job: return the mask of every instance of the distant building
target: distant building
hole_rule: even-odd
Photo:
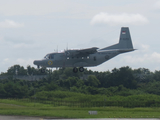
[[[10,79],[10,78],[23,80],[34,81],[40,80],[44,78],[47,78],[47,75],[30,75],[32,76],[24,75],[15,75],[13,76],[0,76],[0,80],[9,79]]]

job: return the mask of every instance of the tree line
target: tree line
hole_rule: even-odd
[[[110,71],[108,70],[103,72],[93,71],[87,69],[82,73],[74,73],[72,72],[72,68],[65,68],[53,71],[48,69],[46,73],[42,73],[37,69],[28,65],[26,69],[22,66],[18,65],[15,65],[10,67],[7,71],[8,72],[2,72],[0,76],[8,76],[8,78],[6,79],[0,80],[0,98],[31,98],[35,97],[41,99],[62,99],[66,98],[67,100],[66,92],[70,93],[75,94],[92,95],[98,95],[103,96],[103,95],[107,97],[120,96],[126,97],[134,95],[146,95],[153,94],[159,96],[160,94],[160,71],[156,71],[152,72],[148,69],[144,68],[133,69],[128,66],[123,67],[119,68],[115,68]],[[46,75],[47,77],[37,81],[29,81],[16,79],[11,76],[15,76],[13,75]],[[58,91],[65,92],[63,94],[50,95],[50,91],[53,94],[54,92],[56,93]]]

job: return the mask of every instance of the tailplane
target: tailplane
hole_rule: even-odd
[[[133,50],[133,47],[131,38],[130,34],[129,29],[128,27],[122,27],[121,30],[120,34],[119,43],[117,44],[115,44],[111,46],[101,49],[102,50],[117,49],[128,49]]]

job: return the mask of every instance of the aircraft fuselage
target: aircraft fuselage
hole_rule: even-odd
[[[120,34],[119,43],[97,50],[99,49],[96,47],[89,48],[85,49],[77,50],[67,50],[63,52],[59,53],[52,53],[48,54],[41,60],[36,60],[35,59],[34,64],[38,66],[38,68],[41,67],[45,68],[48,67],[69,67],[73,67],[73,72],[77,73],[78,69],[75,67],[79,67],[79,70],[81,72],[85,71],[83,67],[88,67],[95,66],[99,65],[108,60],[122,53],[133,51],[135,50],[133,47],[131,38],[130,34],[129,29],[128,27],[122,27],[121,30]]]
[[[88,55],[88,56],[75,57],[71,56],[68,56],[64,53],[66,52],[58,53],[52,53],[48,54],[49,58],[45,58],[41,60],[38,60],[34,61],[34,64],[42,67],[52,67],[50,68],[55,67],[88,67],[95,66],[99,65],[108,60],[116,56],[121,53],[132,51],[133,50],[103,50],[105,51],[101,50],[103,51],[97,51],[96,53]]]

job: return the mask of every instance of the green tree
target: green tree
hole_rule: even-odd
[[[154,80],[159,81],[160,81],[160,71],[157,71],[157,69],[154,73],[153,78]]]
[[[46,91],[58,90],[59,86],[57,85],[53,82],[50,83],[45,85],[46,86],[42,89]]]
[[[151,81],[152,79],[153,81],[153,73],[149,71],[151,70],[144,68],[139,68],[134,70],[133,71],[133,72],[135,79],[138,83],[147,83]]]
[[[18,65],[13,65],[15,66],[11,66],[7,71],[7,74],[10,75],[27,75],[27,70],[23,68],[25,67]]]
[[[154,82],[149,82],[144,89],[147,93],[160,95],[160,87],[159,87],[160,85],[160,81],[156,81]]]
[[[98,87],[98,86],[100,83],[98,79],[96,78],[97,77],[93,75],[89,75],[86,81],[88,85],[89,86]]]
[[[68,79],[64,80],[64,85],[62,86],[64,86],[69,89],[71,89],[69,88],[75,86],[78,80],[78,78],[76,77],[68,77]]]
[[[107,72],[99,72],[96,74],[96,78],[100,81],[101,84],[99,84],[99,87],[105,87],[105,89],[108,85],[108,81],[110,81],[109,76],[111,73],[110,71],[105,71]]]
[[[4,88],[3,84],[0,83],[0,98],[5,98],[6,96],[6,92]]]
[[[28,88],[25,84],[25,86],[21,86],[18,82],[16,83],[14,83],[10,81],[11,82],[9,82],[4,85],[4,89],[6,92],[6,97],[13,98],[21,98],[29,96],[28,95]]]
[[[127,66],[128,67],[121,67],[120,69],[116,69],[116,68],[112,70],[112,72],[108,77],[109,79],[108,84],[109,88],[111,86],[117,86],[122,85],[127,88],[134,89],[137,87],[137,82],[134,77],[133,74],[132,69]]]

